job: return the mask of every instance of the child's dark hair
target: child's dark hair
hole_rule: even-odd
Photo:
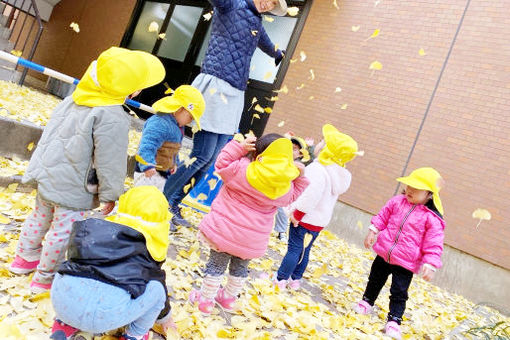
[[[429,199],[424,205],[432,211],[441,218],[443,218],[442,214],[440,213],[434,204],[432,194],[433,193],[429,191],[430,196],[431,195]],[[405,188],[401,191],[402,196],[406,194],[405,189]]]
[[[281,135],[276,133],[272,133],[261,136],[259,139],[257,139],[255,146],[255,151],[254,158],[258,155],[262,153],[271,143],[278,139],[283,138],[285,138]]]

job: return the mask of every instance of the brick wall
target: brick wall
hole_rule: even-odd
[[[319,138],[322,124],[330,121],[341,130],[352,135],[366,154],[347,165],[354,175],[350,191],[340,199],[344,202],[375,214],[396,189],[395,178],[401,175],[465,7],[466,0],[424,0],[417,2],[390,1],[382,0],[377,5],[372,1],[342,0],[338,11],[327,1],[315,0],[313,4],[294,57],[298,59],[300,50],[308,55],[305,61],[292,63],[284,81],[290,94],[281,94],[265,131],[282,133],[291,130],[301,135]],[[446,243],[495,264],[510,269],[510,211],[507,198],[510,193],[510,109],[510,41],[506,32],[510,29],[510,2],[503,0],[486,1],[472,0],[421,133],[407,172],[417,167],[432,166],[440,171],[447,183],[442,195],[446,212]],[[492,220],[483,222],[477,232],[471,213],[477,208],[487,208],[492,214]],[[375,60],[382,62],[383,70],[372,72],[368,67]],[[376,29],[381,29],[379,36],[366,40]],[[315,80],[309,80],[310,69],[314,70]],[[420,47],[425,50],[426,56],[419,56]],[[361,26],[357,32],[353,32],[352,26]],[[340,93],[335,93],[335,87],[343,88]],[[276,125],[281,121],[285,121],[283,128]],[[303,82],[306,87],[297,90]]]

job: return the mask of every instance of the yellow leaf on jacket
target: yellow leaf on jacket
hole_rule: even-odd
[[[289,16],[294,16],[298,15],[299,11],[299,8],[294,6],[295,7],[289,7],[287,8],[287,12]]]
[[[273,101],[274,102],[279,100],[280,99],[276,96],[275,96],[268,98],[266,96],[266,99],[270,100],[268,101]]]
[[[271,114],[273,112],[272,108],[268,107],[266,107],[265,109],[264,107],[264,112],[268,114]]]
[[[258,32],[258,30],[251,30],[251,34],[254,36],[257,36]]]
[[[271,22],[273,22],[275,19],[273,17],[266,15],[263,16],[264,21]]]
[[[235,140],[241,143],[242,142],[244,141],[244,136],[240,133],[236,133],[233,138]]]
[[[197,197],[196,199],[199,200],[205,200],[209,197],[205,194],[203,193],[200,193]]]
[[[260,119],[260,118],[259,114],[255,113],[257,114],[253,114],[253,118]]]
[[[195,179],[193,176],[190,181],[191,186],[193,187],[195,184]]]
[[[264,113],[264,109],[258,104],[254,107],[254,110],[260,113]]]
[[[34,147],[34,142],[30,142],[27,146],[27,150],[30,151],[32,151]]]
[[[209,88],[209,93],[210,95],[214,95],[217,91],[217,89],[215,88],[211,88],[210,90]]]
[[[370,64],[369,69],[374,70],[380,70],[384,67],[383,66],[379,61],[374,61]]]
[[[263,80],[267,80],[271,78],[272,76],[272,72],[269,71],[265,73],[264,76]]]
[[[154,33],[152,32],[158,32],[159,28],[159,24],[157,22],[153,21],[149,24],[148,28],[148,32]]]
[[[360,25],[356,26],[351,26],[351,30],[354,32],[356,32],[360,29]]]
[[[214,190],[218,183],[218,181],[214,178],[212,178],[207,182],[211,191]]]
[[[420,48],[419,53],[420,56],[425,56],[426,54],[425,50],[422,48]]]

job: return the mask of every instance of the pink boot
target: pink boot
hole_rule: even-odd
[[[362,300],[358,302],[358,303],[354,308],[354,309],[356,313],[364,315],[369,314],[372,312],[373,308],[369,303],[364,300]]]
[[[299,279],[297,280],[289,279],[288,286],[291,290],[298,290],[300,288],[301,284],[301,280]]]
[[[224,288],[220,288],[215,298],[215,300],[225,311],[230,313],[234,312],[235,303],[237,299],[236,297],[229,297],[226,293]]]
[[[394,339],[400,340],[401,338],[401,331],[400,326],[397,322],[393,321],[388,321],[385,327],[385,335],[390,337]]]
[[[32,293],[36,294],[43,293],[51,289],[51,283],[46,284],[37,282],[36,281],[32,281],[30,284],[30,289]]]
[[[189,297],[189,301],[193,304],[198,303],[198,307],[200,311],[204,314],[208,315],[212,312],[214,305],[214,301],[211,299],[206,299],[202,297],[199,290],[192,290]]]
[[[14,261],[10,264],[9,269],[10,272],[17,274],[27,274],[34,271],[37,267],[40,261],[39,260],[30,262],[25,260],[19,256],[17,255],[16,254]]]

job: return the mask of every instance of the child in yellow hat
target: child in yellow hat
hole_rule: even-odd
[[[347,191],[351,182],[351,173],[345,168],[345,164],[354,158],[358,152],[357,143],[349,136],[339,132],[333,125],[327,124],[323,126],[323,132],[325,143],[316,160],[306,167],[305,175],[311,183],[304,192],[291,206],[291,226],[289,230],[288,250],[282,261],[273,283],[282,290],[288,287],[295,290],[299,289],[302,277],[308,263],[310,250],[321,230],[329,224],[334,208],[339,196]]]
[[[49,289],[57,267],[64,259],[68,241],[73,222],[83,220],[86,212],[99,206],[100,202],[105,203],[104,214],[108,214],[113,208],[117,199],[124,191],[124,181],[127,170],[127,153],[130,116],[121,108],[125,100],[142,89],[155,85],[164,79],[165,69],[157,57],[145,52],[128,50],[123,48],[112,47],[100,54],[97,60],[92,62],[71,96],[64,99],[54,110],[33,154],[23,180],[24,184],[31,181],[37,185],[38,194],[36,199],[35,208],[26,220],[21,232],[14,261],[8,269],[15,274],[27,274],[36,270],[30,285],[32,292],[41,292]]]
[[[144,126],[138,152],[139,160],[136,164],[134,178],[134,185],[154,185],[162,192],[169,175],[175,172],[176,168],[176,157],[179,151],[183,136],[183,132],[182,128],[194,120],[200,129],[200,119],[205,109],[205,101],[200,91],[189,85],[182,85],[175,90],[173,95],[165,97],[155,102],[152,106],[157,113],[148,119]]]
[[[303,175],[304,165],[294,162],[292,154],[292,144],[290,140],[277,134],[269,134],[257,139],[251,136],[240,142],[233,140],[224,147],[216,160],[216,170],[223,180],[223,186],[212,204],[210,213],[204,217],[199,227],[200,231],[199,237],[210,247],[210,253],[201,289],[192,291],[190,301],[198,304],[198,308],[205,314],[210,314],[216,301],[225,310],[232,311],[238,296],[242,290],[248,271],[249,260],[265,255],[273,223],[274,215],[278,207],[287,206],[297,198],[307,186],[309,182]],[[228,265],[229,273],[226,286],[220,289],[220,285]],[[245,156],[254,151],[254,161]]]
[[[443,182],[439,173],[433,168],[427,167],[414,170],[409,176],[396,179],[406,185],[404,192],[390,199],[377,215],[372,218],[370,229],[364,243],[367,249],[373,248],[377,256],[372,265],[366,289],[361,300],[355,307],[356,312],[363,314],[371,313],[374,304],[389,275],[392,274],[391,292],[388,317],[385,329],[386,335],[399,340],[401,336],[400,326],[408,297],[408,290],[414,273],[421,272],[424,279],[428,281],[432,280],[436,269],[442,267],[441,257],[443,246],[445,223],[443,219],[443,208],[439,195]]]
[[[173,326],[165,280],[166,276],[165,272],[161,267],[167,257],[169,221],[168,202],[162,193],[153,186],[140,186],[131,189],[121,196],[117,213],[105,220],[92,218],[74,223],[68,251],[68,258],[58,269],[51,291],[51,297],[56,316],[52,331],[51,339],[64,339],[69,338],[80,330],[89,333],[101,333],[127,326],[120,340],[148,339],[151,327],[156,323],[162,326],[165,331]]]

